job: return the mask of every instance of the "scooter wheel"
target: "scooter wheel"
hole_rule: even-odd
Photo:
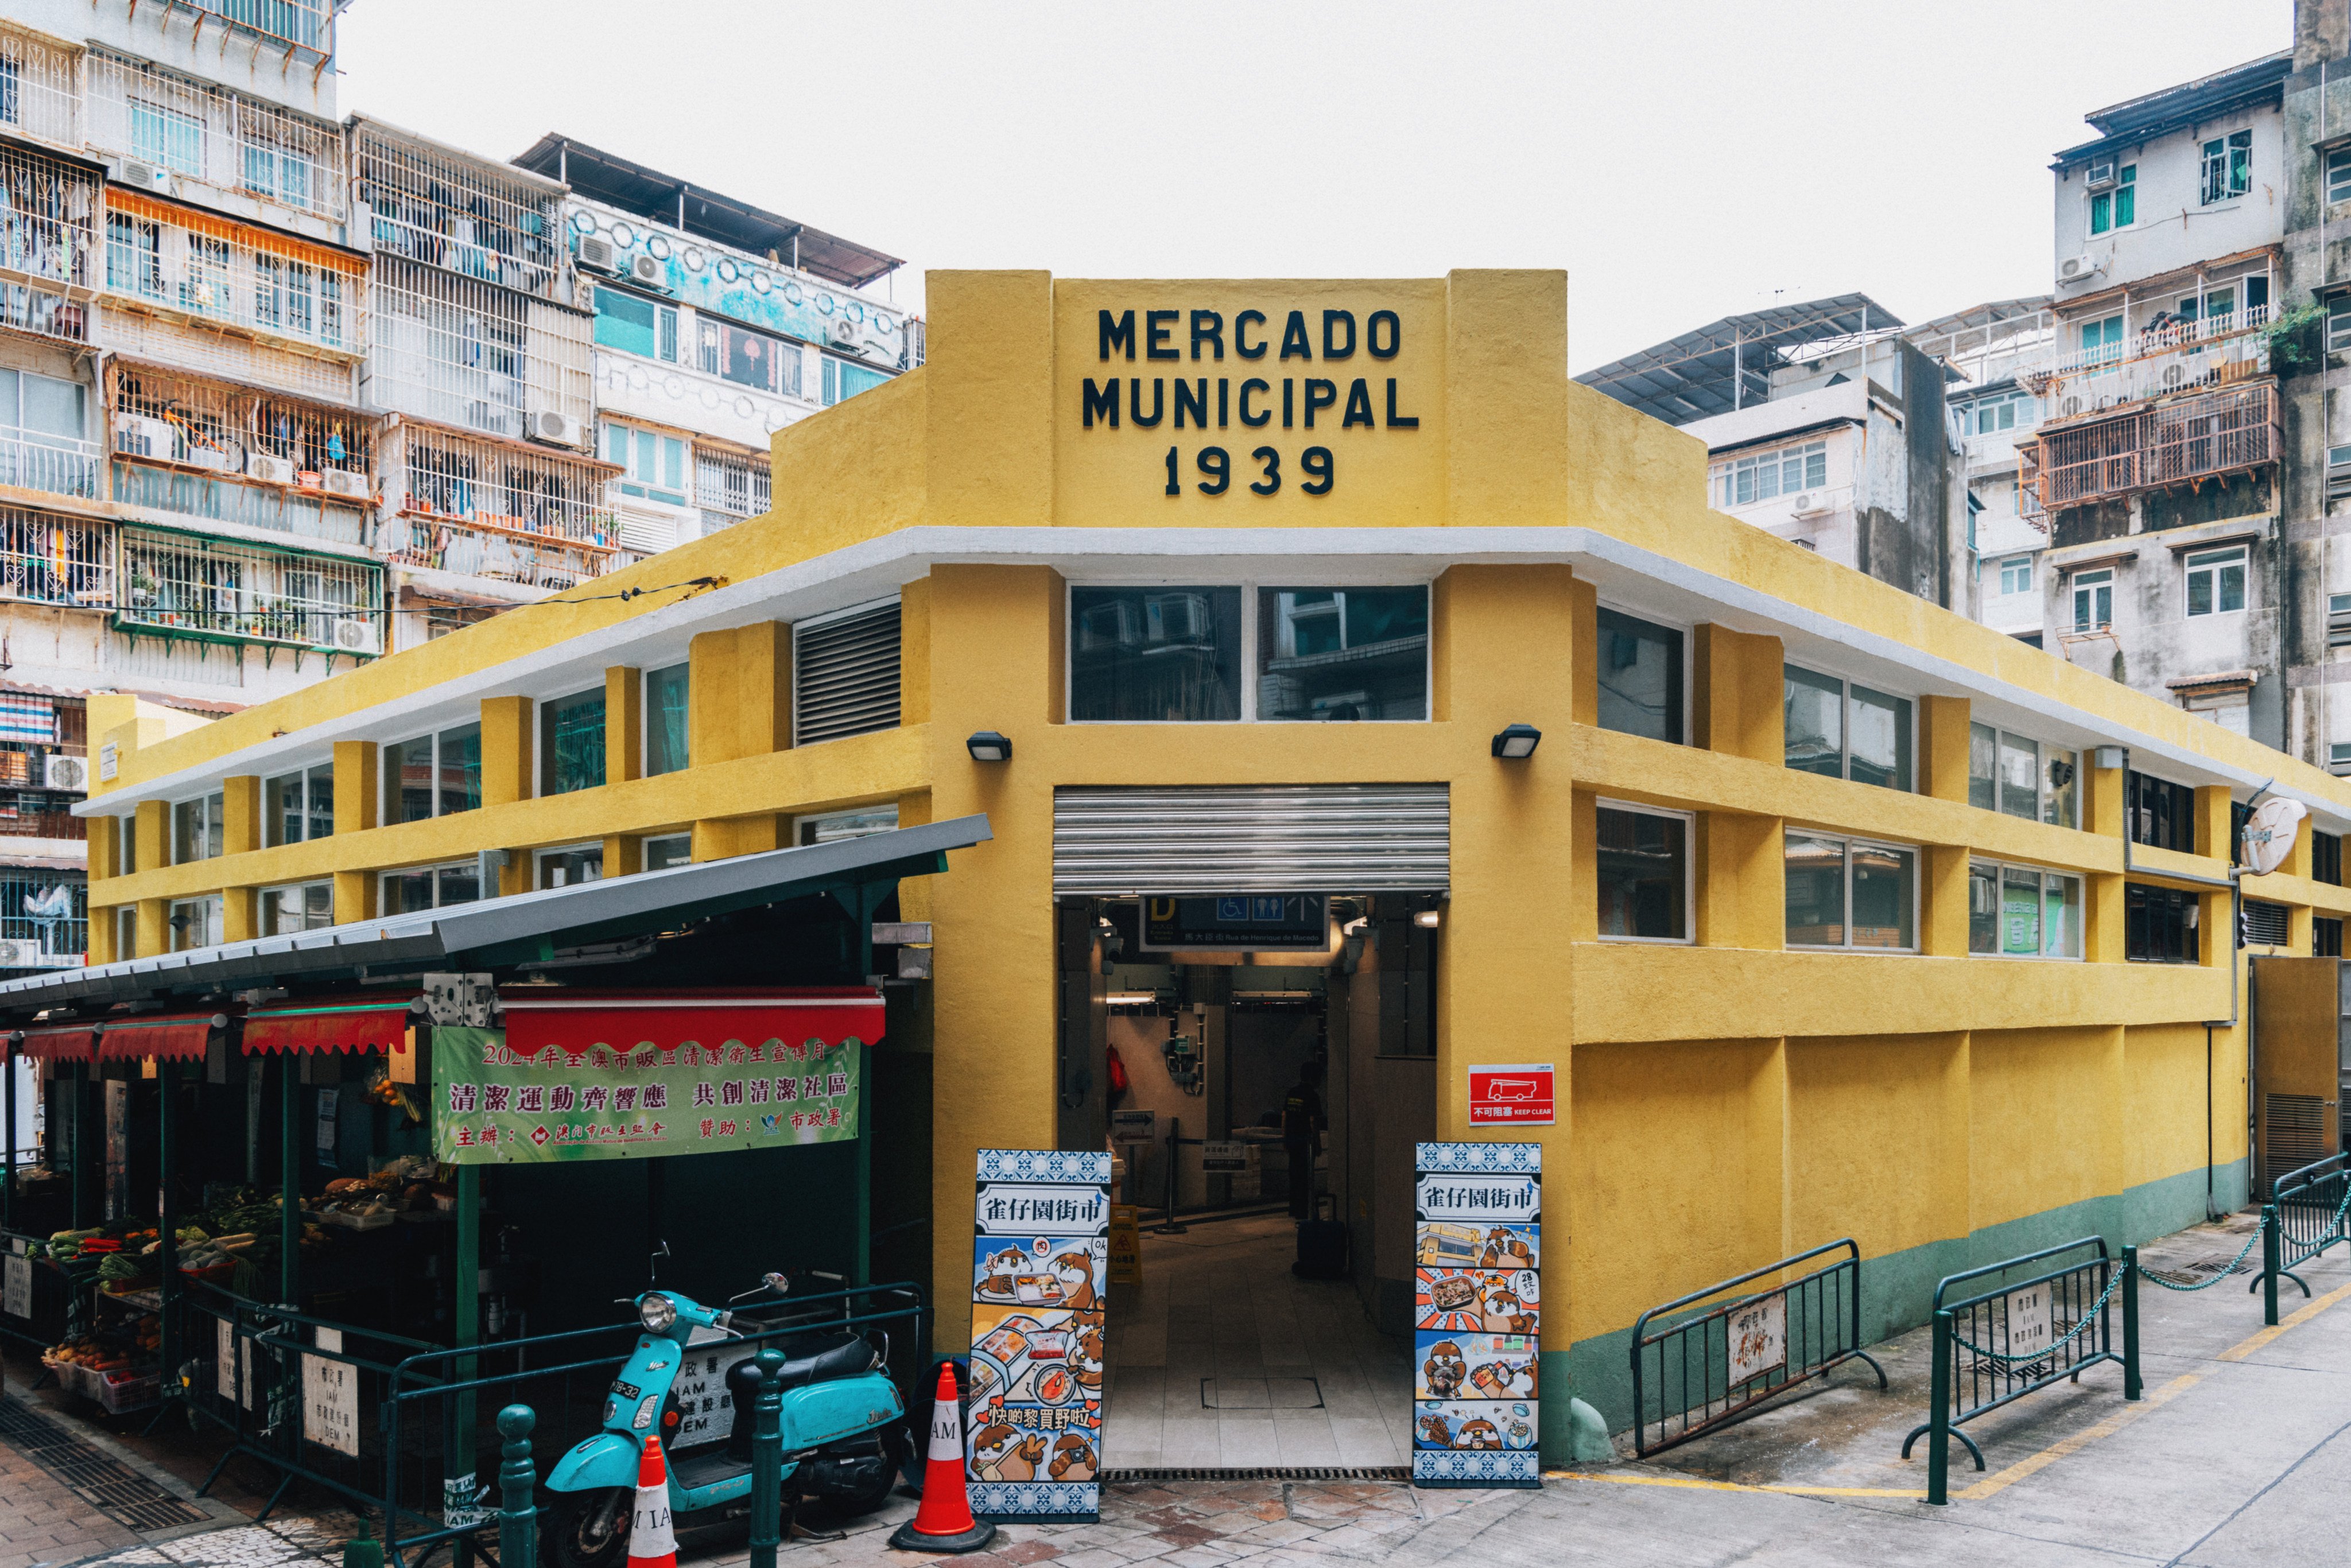
[[[540,1540],[543,1568],[617,1568],[625,1561],[634,1494],[627,1488],[612,1488],[558,1494],[546,1510]]]
[[[898,1428],[893,1426],[880,1429],[876,1435],[882,1447],[883,1460],[877,1476],[860,1490],[826,1499],[833,1512],[847,1517],[860,1517],[875,1511],[887,1501],[899,1477],[903,1465],[904,1447]]]

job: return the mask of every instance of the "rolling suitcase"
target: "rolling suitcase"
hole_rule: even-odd
[[[1297,1229],[1297,1258],[1291,1269],[1294,1275],[1306,1279],[1340,1280],[1349,1276],[1350,1237],[1348,1228],[1336,1216],[1336,1197],[1324,1193],[1316,1199],[1317,1218],[1299,1222]]]

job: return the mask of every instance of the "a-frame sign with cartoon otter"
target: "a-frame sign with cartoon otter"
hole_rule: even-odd
[[[1414,1482],[1426,1487],[1540,1487],[1538,1380],[1541,1145],[1514,1143],[1423,1143],[1416,1145],[1416,1236]]]
[[[978,1155],[967,1441],[970,1502],[976,1517],[997,1521],[1091,1521],[1098,1518],[1110,1159],[1106,1153],[981,1149]]]

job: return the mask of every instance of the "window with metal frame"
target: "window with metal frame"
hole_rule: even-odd
[[[261,934],[267,936],[290,935],[333,925],[332,881],[321,880],[304,883],[264,889],[259,893]]]
[[[262,788],[264,847],[273,848],[333,835],[334,775],[329,762],[265,779]]]
[[[2252,132],[2248,128],[2200,143],[2200,189],[2202,204],[2210,204],[2249,193],[2252,181]]]
[[[698,320],[699,366],[705,372],[756,390],[796,397],[802,396],[803,356],[800,345],[704,314]],[[849,395],[864,387],[852,386],[837,391],[838,398]]]
[[[1786,765],[1791,768],[1907,791],[1912,788],[1914,732],[1912,700],[1884,694],[1833,675],[1823,674],[1783,664],[1783,734]]]
[[[2006,559],[1999,562],[1999,593],[2003,596],[2031,592],[2033,587],[2033,561],[2031,556]]]
[[[2135,221],[2136,192],[2136,164],[2127,164],[2117,170],[2116,187],[2111,191],[2092,193],[2089,204],[2089,232],[2093,236],[2132,225]]]
[[[768,458],[716,449],[699,443],[695,444],[694,491],[695,503],[702,512],[704,534],[712,533],[744,519],[767,513],[771,507],[771,476]]]
[[[346,212],[342,130],[331,121],[317,120],[129,57],[93,48],[88,66],[89,142],[94,148],[173,171],[177,175],[224,190],[255,195],[319,219],[340,223]]]
[[[691,833],[678,833],[646,838],[643,841],[643,870],[649,872],[691,863]]]
[[[2032,399],[2026,394],[2020,393],[2008,396],[1983,400],[1971,406],[1972,434],[1980,435],[2010,431],[2022,424],[2030,429]]]
[[[1971,723],[1970,741],[1970,800],[1975,807],[2071,829],[2079,822],[2077,756],[2073,750],[2044,743],[1981,723]]]
[[[793,745],[799,746],[897,727],[900,720],[901,606],[895,598],[884,603],[865,606],[794,625]]]
[[[794,821],[794,843],[802,847],[833,842],[894,830],[899,826],[899,810],[895,802],[882,805],[801,817]]]
[[[1243,716],[1244,589],[1230,584],[1160,585],[1145,587],[1072,586],[1069,589],[1068,652],[1069,716],[1071,722],[1238,722]]]
[[[691,663],[681,664],[643,673],[643,766],[645,777],[653,777],[685,769],[691,763],[690,728]]]
[[[2314,916],[2313,922],[2313,956],[2343,957],[2343,920],[2338,917]]]
[[[1596,832],[1597,935],[1601,940],[1685,944],[1692,940],[1693,815],[1604,799],[1595,806]]]
[[[1983,861],[1970,862],[1970,950],[1972,955],[2079,959],[2083,956],[2083,883],[2080,875]]]
[[[37,943],[41,956],[61,967],[77,962],[87,952],[89,908],[87,873],[81,869],[12,866],[0,869],[0,937]]]
[[[22,601],[68,606],[105,607],[113,603],[115,581],[111,530],[100,522],[49,514],[23,507],[0,506],[0,594]]]
[[[2194,789],[2133,770],[2125,775],[2125,807],[2132,842],[2189,853],[2195,853]]]
[[[2200,963],[2200,904],[2197,894],[2180,890],[2133,883],[2126,884],[2126,960],[2132,962],[2192,964]]]
[[[2123,357],[2124,316],[2118,313],[2078,325],[2077,330],[2079,357],[2085,366],[2119,361]]]
[[[218,789],[207,795],[173,803],[171,809],[172,841],[172,864],[178,865],[220,857],[225,853],[225,795]]]
[[[890,373],[826,355],[821,355],[821,404],[829,408],[852,396],[893,379]]]
[[[686,460],[687,441],[679,436],[609,420],[603,423],[603,456],[624,471],[611,486],[617,494],[674,507],[686,507],[691,497]]]
[[[1823,487],[1827,484],[1828,464],[1825,441],[1813,441],[1726,460],[1715,465],[1714,474],[1717,506],[1734,507]]]
[[[400,519],[386,528],[387,550],[392,561],[559,589],[575,585],[611,569],[617,546],[614,520],[602,497],[608,469],[591,461],[554,451],[527,451],[446,432],[411,426],[402,431],[396,481],[386,483],[388,504],[396,482]]]
[[[2312,859],[2311,880],[2331,885],[2343,886],[2342,836],[2314,830],[2311,833]]]
[[[106,290],[120,297],[325,350],[353,353],[364,343],[361,296],[362,266],[357,258],[285,235],[172,205],[117,188],[108,193]]]
[[[543,798],[602,786],[606,779],[606,693],[601,685],[590,690],[538,703],[539,793]]]
[[[1788,946],[1910,952],[1916,949],[1917,848],[1792,830],[1784,835],[1786,937]]]
[[[92,174],[17,145],[0,146],[0,261],[16,277],[0,294],[0,323],[39,336],[79,343],[89,339],[88,297],[68,292],[89,289],[95,282],[100,187]]]
[[[2078,634],[2107,630],[2113,622],[2115,573],[2111,568],[2074,571],[2071,575],[2073,607],[2073,629]]]
[[[478,721],[383,746],[380,751],[383,774],[381,793],[381,810],[387,825],[477,810],[482,803],[482,735]]]
[[[2191,617],[2242,612],[2246,607],[2248,550],[2243,546],[2188,552],[2185,563],[2186,614]]]
[[[563,287],[560,244],[560,193],[504,164],[400,135],[391,128],[363,119],[353,131],[352,164],[358,198],[378,262],[397,257],[546,299],[569,301]]]
[[[84,143],[80,122],[80,51],[55,45],[44,36],[6,24],[0,24],[0,120],[21,133],[77,149]]]
[[[381,876],[381,911],[386,916],[422,912],[480,901],[484,895],[476,860],[385,872]]]
[[[2330,206],[2351,199],[2351,146],[2329,150],[2325,161],[2325,200]]]
[[[122,906],[116,909],[115,925],[116,937],[115,962],[124,961],[138,956],[137,925],[137,912],[135,906]]]
[[[677,308],[600,284],[592,286],[591,298],[594,308],[593,339],[596,344],[647,359],[674,363],[679,361],[679,312]]]
[[[380,257],[370,279],[373,306],[367,368],[368,399],[378,405],[459,428],[517,439],[533,434],[528,423],[536,413],[561,413],[578,422],[584,432],[592,413],[591,318],[585,313],[419,262]]]
[[[2290,912],[2286,905],[2268,901],[2246,899],[2241,905],[2242,944],[2248,946],[2283,947],[2289,941]]]
[[[174,901],[169,904],[168,922],[172,951],[176,952],[217,946],[225,941],[223,896],[215,894],[189,900]]]
[[[1687,632],[1603,607],[1597,610],[1598,720],[1600,727],[1676,744],[1685,743],[1684,707]]]
[[[370,657],[380,652],[383,606],[381,568],[371,562],[292,553],[128,526],[121,530],[122,569],[115,621],[125,627],[225,641],[276,643]]]
[[[603,850],[601,843],[565,846],[537,851],[534,856],[534,887],[542,890],[600,881],[603,876]]]
[[[370,422],[344,409],[255,391],[205,378],[117,360],[108,370],[115,499],[126,505],[346,544],[365,545],[371,536],[373,444]]]
[[[1421,721],[1428,717],[1429,591],[1425,584],[1401,587],[1305,588],[1263,587],[1254,590],[1258,612],[1254,716],[1260,721]]]

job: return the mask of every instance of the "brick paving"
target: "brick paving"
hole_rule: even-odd
[[[42,1564],[71,1563],[101,1552],[139,1544],[141,1538],[89,1506],[14,1447],[0,1442],[0,1568],[38,1568]]]

